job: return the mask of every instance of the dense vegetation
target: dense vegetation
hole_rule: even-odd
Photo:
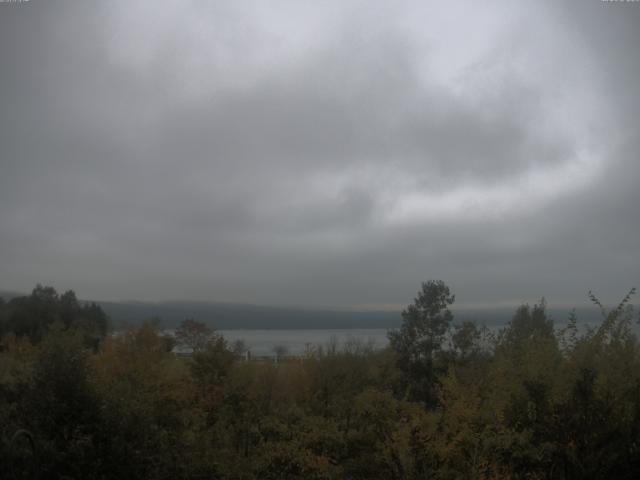
[[[413,479],[500,478],[555,479],[640,478],[640,345],[634,331],[630,294],[613,311],[603,311],[602,323],[595,329],[580,329],[574,316],[565,328],[557,331],[543,304],[519,307],[508,325],[496,335],[471,323],[455,324],[449,309],[455,298],[442,281],[424,282],[415,302],[402,313],[403,327],[389,333],[390,347],[380,352],[355,342],[339,347],[330,345],[310,351],[307,356],[279,362],[244,361],[221,338],[194,320],[185,321],[176,339],[195,351],[190,359],[172,354],[173,341],[163,336],[154,321],[117,335],[107,335],[107,319],[99,306],[80,304],[72,291],[59,295],[53,289],[38,286],[31,295],[0,303],[0,478],[12,478],[134,479]]]

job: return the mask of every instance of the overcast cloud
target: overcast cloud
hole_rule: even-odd
[[[564,2],[284,1],[135,1],[33,1],[0,5],[0,289],[29,290],[37,282],[73,289],[84,299],[191,299],[316,306],[406,305],[424,279],[441,278],[451,286],[461,303],[471,305],[532,301],[544,295],[552,304],[583,305],[589,288],[614,304],[640,278],[640,54],[640,3],[585,1]]]

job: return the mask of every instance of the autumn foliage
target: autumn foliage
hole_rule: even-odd
[[[586,328],[573,316],[559,329],[547,315],[545,303],[517,308],[510,323],[497,332],[468,323],[458,325],[448,309],[455,299],[443,282],[426,282],[403,314],[403,327],[390,333],[390,346],[382,351],[354,341],[339,348],[310,349],[307,355],[278,362],[248,361],[233,353],[223,338],[193,319],[183,323],[177,341],[191,347],[193,356],[177,356],[156,323],[149,322],[137,329],[107,335],[99,307],[81,305],[73,296],[38,287],[30,297],[0,303],[0,478],[145,479],[553,479],[640,478],[640,351],[630,295],[609,312],[593,297],[603,314],[601,324]]]

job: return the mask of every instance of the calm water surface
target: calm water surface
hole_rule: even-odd
[[[386,329],[345,329],[299,330],[277,330],[217,330],[227,341],[232,346],[235,341],[240,340],[244,341],[251,354],[259,356],[273,355],[276,347],[284,347],[289,355],[301,355],[310,348],[321,346],[325,347],[332,342],[337,342],[339,348],[347,342],[356,340],[365,343],[370,343],[376,348],[384,348],[388,343]]]
[[[237,340],[242,340],[253,356],[267,356],[274,355],[277,347],[284,347],[288,355],[302,355],[310,349],[320,347],[326,348],[331,342],[336,343],[338,348],[342,347],[348,342],[356,341],[371,345],[378,350],[388,346],[387,329],[256,329],[231,329],[227,330],[216,330],[216,333],[223,335],[231,348]],[[493,334],[497,334],[505,325],[497,325],[488,327]],[[588,327],[598,327],[595,323],[585,323],[580,326],[582,330]],[[564,327],[563,323],[556,323],[556,329]],[[635,324],[635,329],[639,331],[639,326]]]

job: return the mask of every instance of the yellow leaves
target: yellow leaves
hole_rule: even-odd
[[[10,386],[19,383],[25,383],[30,381],[33,368],[41,349],[30,342],[27,337],[17,337],[11,333],[3,337],[2,340],[4,347],[4,351],[0,353],[0,385],[5,385]]]
[[[263,452],[256,469],[257,478],[272,479],[313,479],[318,480],[336,478],[333,474],[335,468],[331,463],[328,458],[322,455],[317,455],[295,441],[290,442],[274,442],[269,445],[269,449]]]
[[[170,405],[190,405],[195,397],[196,391],[188,371],[185,360],[178,358],[166,350],[166,344],[155,328],[147,324],[137,330],[125,332],[119,335],[106,338],[101,351],[90,359],[93,384],[107,402],[114,402],[124,406],[128,404],[158,410]]]

